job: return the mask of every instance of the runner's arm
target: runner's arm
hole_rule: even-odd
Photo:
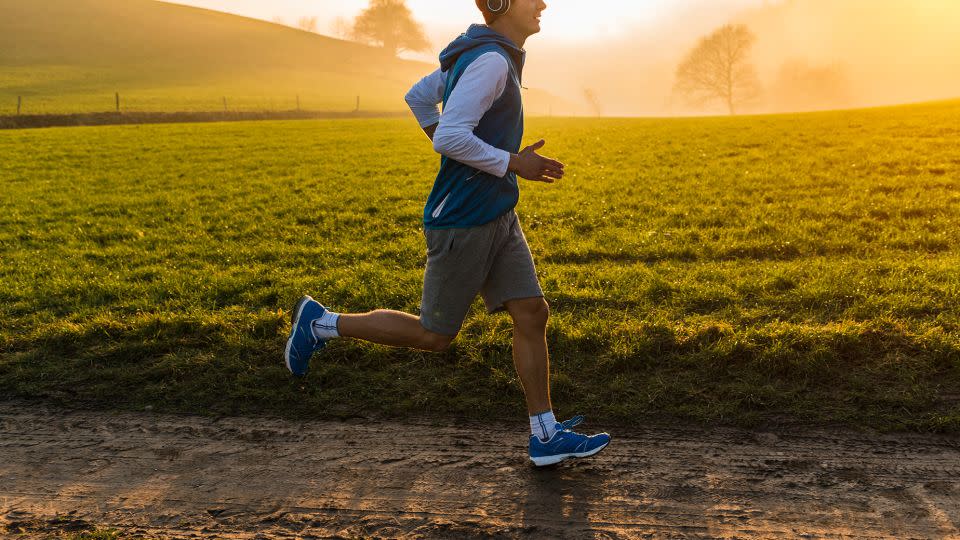
[[[446,103],[434,136],[434,148],[438,153],[499,178],[507,174],[511,156],[509,152],[493,147],[476,136],[474,132],[483,116],[503,93],[506,86],[509,70],[506,59],[500,53],[490,52],[482,55],[469,65],[461,76]]]
[[[438,111],[437,106],[442,100],[446,85],[446,73],[437,71],[426,77],[413,87],[406,97],[407,102],[424,131],[434,142],[434,148],[439,153],[500,178],[510,171],[525,179],[549,182],[563,177],[563,163],[539,155],[536,151],[544,145],[543,140],[513,155],[489,145],[472,133],[482,117],[504,92],[509,71],[506,59],[500,54],[492,52],[482,55],[467,68],[448,100],[442,114]]]
[[[438,69],[415,84],[405,96],[405,100],[416,118],[420,126],[432,141],[434,134],[441,116],[438,107],[442,100],[446,84],[446,74]]]

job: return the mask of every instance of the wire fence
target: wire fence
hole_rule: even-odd
[[[360,95],[351,100],[353,107],[313,109],[304,107],[300,94],[289,99],[239,98],[235,100],[226,95],[213,102],[209,98],[188,101],[173,99],[135,99],[136,107],[131,107],[118,91],[110,97],[109,106],[99,107],[94,100],[86,99],[82,104],[74,101],[69,109],[49,106],[55,102],[49,98],[36,98],[42,105],[29,106],[28,97],[16,95],[16,109],[9,114],[0,113],[0,129],[12,129],[40,127],[157,123],[235,121],[282,119],[365,118],[393,117],[408,114],[405,108],[361,109],[362,101]],[[323,99],[324,104],[338,105],[345,100]]]
[[[132,98],[117,92],[109,95],[82,94],[70,97],[43,95],[15,95],[15,109],[8,109],[11,103],[0,93],[0,116],[11,116],[49,114],[78,114],[140,112],[283,112],[303,110],[358,113],[363,111],[361,96],[329,96],[311,99],[312,107],[305,107],[300,95],[280,98],[265,96],[255,96],[234,97],[224,95],[214,98],[209,95],[202,97],[176,97],[152,95],[136,95]]]

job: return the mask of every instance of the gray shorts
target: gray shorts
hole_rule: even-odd
[[[530,250],[515,211],[511,210],[490,223],[472,228],[424,230],[428,249],[420,316],[423,327],[434,333],[450,336],[458,334],[470,307],[479,292],[482,297],[488,312],[493,313],[504,309],[504,303],[510,300],[543,296]]]

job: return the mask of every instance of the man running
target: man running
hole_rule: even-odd
[[[583,417],[558,423],[553,413],[549,389],[549,360],[546,337],[549,310],[538,281],[532,257],[514,209],[519,199],[518,177],[550,184],[564,176],[564,164],[537,154],[544,140],[520,150],[524,124],[521,91],[525,39],[540,31],[540,15],[547,5],[541,0],[475,0],[487,24],[473,25],[440,54],[441,68],[418,82],[405,99],[438,153],[442,155],[440,169],[424,211],[427,262],[419,317],[397,311],[379,310],[364,314],[336,314],[305,295],[293,309],[291,333],[285,349],[286,365],[294,375],[305,375],[311,356],[333,338],[348,337],[384,345],[440,352],[446,350],[459,332],[472,302],[479,292],[489,313],[507,310],[514,322],[513,359],[525,394],[531,429],[529,457],[538,466],[552,465],[569,458],[593,456],[611,441],[606,433],[587,437],[571,430]],[[436,106],[443,102],[442,115]]]

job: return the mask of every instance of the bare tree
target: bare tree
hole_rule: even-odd
[[[270,20],[275,24],[287,26],[287,24],[285,20],[280,16],[275,16]]]
[[[402,51],[421,51],[429,49],[430,44],[425,35],[423,28],[413,17],[404,0],[370,0],[368,7],[359,14],[355,20],[353,30],[353,36],[358,39],[382,45],[384,49],[394,56]]]
[[[726,105],[731,115],[736,114],[738,107],[754,100],[760,95],[760,85],[755,68],[750,61],[750,53],[756,38],[752,32],[744,25],[725,25],[699,41],[677,68],[674,91],[686,99],[691,105],[701,107],[711,102],[718,101]]]
[[[299,18],[297,25],[299,29],[309,32],[313,33],[317,33],[318,29],[318,18],[315,16],[304,16]]]
[[[583,91],[584,98],[590,106],[591,109],[598,118],[603,115],[602,105],[596,91],[592,88],[584,88]]]

